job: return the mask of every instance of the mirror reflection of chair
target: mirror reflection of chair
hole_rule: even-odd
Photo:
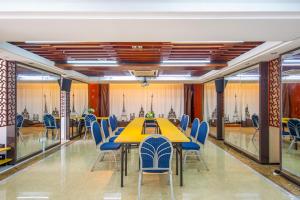
[[[95,166],[100,159],[100,158],[103,159],[105,154],[108,153],[112,153],[114,157],[114,160],[117,167],[117,163],[116,154],[119,152],[116,152],[120,149],[121,145],[116,143],[110,142],[105,142],[101,134],[100,126],[98,122],[97,121],[93,121],[91,124],[91,131],[93,136],[94,142],[95,140],[96,147],[99,151],[99,154],[97,158],[92,167],[91,171],[93,171]],[[103,123],[107,123],[106,121]]]
[[[170,141],[166,138],[162,136],[157,134],[153,134],[144,139],[141,143],[139,148],[140,164],[140,168],[138,186],[138,199],[141,199],[141,188],[143,176],[144,173],[148,173],[163,174],[168,173],[170,186],[171,199],[174,200],[173,186],[172,175],[172,171],[171,167],[173,151],[173,147]]]
[[[59,131],[58,131],[60,127],[59,126],[56,122],[56,120],[54,116],[50,114],[45,114],[43,117],[44,123],[45,129],[46,127],[45,135],[48,139],[48,131],[51,130],[52,132],[52,137],[54,133],[55,130],[55,141],[58,137],[58,135]]]
[[[78,135],[79,133],[81,138],[82,129],[85,128],[85,118],[86,114],[82,114],[81,117],[83,118],[79,118],[77,126]]]
[[[95,121],[97,121],[97,119],[95,115],[93,114],[88,114],[84,117],[85,127],[85,132],[84,139],[86,139],[88,131],[92,130],[91,129],[91,123]]]
[[[22,115],[18,114],[17,113],[16,120],[17,135],[21,140],[22,142],[23,140],[23,136],[21,130],[22,126],[23,128],[24,117]]]
[[[251,140],[253,141],[254,140],[257,133],[258,131],[259,133],[259,118],[257,114],[253,114],[251,117],[253,125],[253,126],[255,129],[255,131],[252,136]]]
[[[298,119],[289,119],[288,122],[287,127],[288,125],[289,132],[292,138],[292,140],[290,145],[288,149],[289,152],[293,146],[296,145],[295,147],[297,148],[297,142],[300,141],[300,120]]]
[[[196,153],[196,155],[198,158],[198,159],[202,161],[207,171],[208,169],[207,165],[206,163],[202,157],[200,156],[201,150],[200,152],[201,148],[204,149],[204,144],[205,146],[206,141],[209,131],[209,125],[206,121],[202,121],[200,125],[198,130],[196,142],[190,141],[192,142],[188,142],[182,143],[182,148],[184,151],[184,163],[186,163],[187,156],[189,156],[193,155],[188,153]]]

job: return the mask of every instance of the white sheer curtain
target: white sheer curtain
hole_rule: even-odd
[[[34,113],[39,115],[39,120],[42,121],[43,113],[44,115],[45,100],[44,95],[46,96],[46,103],[48,112],[51,113],[56,108],[59,112],[60,110],[60,91],[59,84],[56,82],[51,83],[39,82],[18,82],[17,85],[17,113],[21,114],[23,111],[25,107],[26,107],[31,119],[32,119]]]
[[[70,94],[70,108],[72,112],[73,104],[74,103],[74,107],[77,114],[80,115],[88,109],[88,84],[84,83],[80,83],[72,82]],[[73,100],[73,94],[74,96],[74,102]]]
[[[184,99],[183,84],[151,84],[146,87],[142,87],[141,84],[110,84],[110,92],[109,96],[110,100],[110,114],[116,114],[119,119],[122,113],[122,95],[125,94],[125,107],[128,118],[130,113],[135,113],[136,118],[138,115],[142,105],[146,114],[151,108],[151,97],[153,93],[153,109],[157,117],[160,114],[164,114],[164,117],[167,117],[170,110],[172,106],[178,118],[183,114],[184,104],[183,105]]]
[[[204,120],[209,120],[212,116],[213,111],[216,109],[217,103],[217,94],[215,89],[215,85],[214,81],[210,81],[212,82],[206,83],[204,85]]]
[[[225,106],[225,113],[226,117],[229,116],[229,121],[233,121],[233,116],[235,108],[235,96],[236,94],[236,99],[237,109],[239,116],[242,120],[245,120],[245,110],[246,106],[248,106],[250,114],[251,115],[255,113],[258,114],[259,110],[259,86],[258,82],[228,82],[225,89],[224,100]]]

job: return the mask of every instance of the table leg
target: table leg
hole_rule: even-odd
[[[128,150],[128,146],[126,143],[125,148],[125,176],[127,176],[127,162],[128,152],[127,148]]]
[[[176,149],[176,175],[178,175],[178,151],[177,147],[175,147]]]
[[[183,186],[183,162],[182,149],[180,145],[179,144],[178,150],[179,148],[180,160],[180,186]]]
[[[125,145],[121,144],[121,160],[120,158],[121,162],[121,187],[123,187],[124,186],[123,181],[123,170],[124,164],[123,166],[124,158],[124,146]]]

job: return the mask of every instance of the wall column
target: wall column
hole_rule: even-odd
[[[64,91],[61,90],[61,99],[60,104],[61,102],[61,141],[69,140],[70,138],[69,131],[70,113],[70,92]]]
[[[225,139],[224,138],[224,95],[225,85],[224,78],[219,79],[215,80],[216,91],[217,95],[217,125],[216,123],[217,128],[217,132],[216,139],[221,140]]]
[[[7,61],[0,58],[0,143],[13,149],[7,152],[7,158],[12,158],[14,162],[16,159],[16,129],[15,125],[16,109],[16,63],[13,61]]]

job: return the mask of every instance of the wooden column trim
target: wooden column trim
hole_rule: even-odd
[[[268,64],[267,62],[263,62],[259,64],[259,72],[260,76],[259,83],[259,118],[260,116],[259,123],[260,130],[259,139],[259,158],[260,162],[265,164],[270,162],[269,161],[269,108],[268,110],[269,104],[269,95],[268,97],[269,92],[268,89],[269,89],[268,85],[269,81],[268,70]]]

